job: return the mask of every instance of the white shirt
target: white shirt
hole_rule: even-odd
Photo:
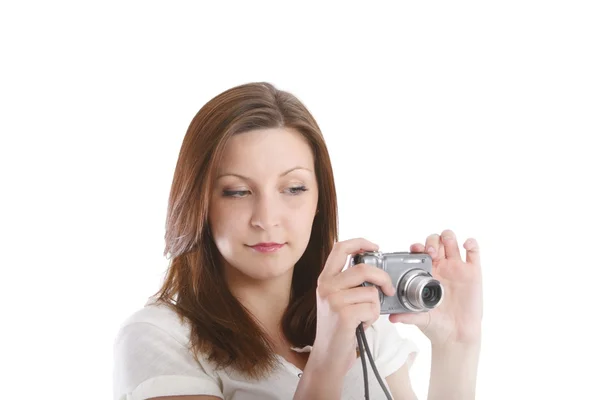
[[[242,375],[230,369],[217,369],[204,357],[199,357],[199,364],[188,349],[190,328],[187,322],[182,323],[176,313],[167,306],[154,303],[150,300],[145,306],[128,317],[121,326],[114,341],[113,400],[139,400],[161,396],[192,395],[211,395],[227,400],[242,400],[293,399],[302,371],[279,355],[280,365],[268,378],[258,382],[245,380]],[[380,374],[383,379],[397,370],[406,362],[411,362],[410,354],[418,351],[416,345],[411,341],[401,337],[387,316],[383,316],[365,331],[368,343]],[[342,399],[364,399],[364,386],[361,360],[359,356],[346,376],[343,384]],[[386,399],[368,360],[366,358],[369,381],[370,399]],[[292,348],[296,351],[311,351],[311,346],[302,349]]]

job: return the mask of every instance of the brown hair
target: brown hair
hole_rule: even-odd
[[[261,82],[241,85],[230,89],[216,96],[203,106],[193,119],[184,138],[175,170],[168,205],[164,255],[171,259],[164,283],[157,293],[157,300],[171,306],[182,319],[187,319],[191,326],[190,349],[197,359],[201,352],[219,367],[232,367],[248,377],[258,379],[267,375],[276,366],[277,358],[262,329],[237,299],[230,292],[219,264],[221,259],[208,228],[208,207],[216,170],[228,139],[233,135],[255,129],[278,128],[291,128],[302,134],[313,150],[319,195],[316,215],[307,249],[295,265],[289,304],[281,320],[284,334],[292,345],[300,347],[313,344],[316,333],[316,293],[317,279],[338,235],[337,199],[331,163],[324,139],[317,123],[304,105],[292,94],[277,89],[270,83]]]

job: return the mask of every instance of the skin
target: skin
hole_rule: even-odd
[[[281,334],[280,321],[289,299],[293,268],[307,246],[317,206],[318,190],[311,149],[298,133],[287,129],[254,130],[235,136],[228,143],[218,171],[219,176],[209,206],[209,224],[216,244],[225,262],[225,272],[230,290],[261,323],[277,349],[284,352],[288,344]],[[440,306],[427,313],[390,315],[390,321],[416,325],[432,342],[432,363],[428,399],[474,399],[481,334],[482,304],[481,265],[478,243],[472,238],[465,241],[466,259],[461,257],[456,236],[450,229],[427,236],[424,244],[416,243],[409,248],[411,252],[427,252],[433,259],[433,276],[441,282],[445,290],[444,300]],[[317,290],[317,333],[313,349],[309,354],[294,399],[340,399],[344,375],[356,358],[355,329],[361,322],[368,326],[380,316],[378,293],[374,287],[356,287],[366,281],[376,284],[389,296],[395,292],[388,273],[365,264],[343,270],[348,256],[366,250],[378,250],[377,245],[361,237],[336,243],[319,278]],[[406,364],[385,379],[394,398],[415,399]],[[277,242],[285,245],[275,253],[260,253],[248,246],[261,242]],[[160,398],[196,400],[213,399],[211,396],[176,396]]]
[[[411,252],[427,252],[432,258],[433,269],[432,274],[443,284],[445,291],[445,299],[439,306],[428,313],[414,314],[399,314],[390,316],[391,322],[401,322],[414,324],[437,346],[455,342],[462,343],[468,343],[477,341],[481,334],[481,321],[483,314],[482,278],[479,246],[476,240],[471,238],[463,242],[463,247],[466,251],[466,259],[462,260],[456,236],[452,230],[445,230],[440,234],[433,234],[427,237],[425,244],[415,243],[410,248]]]
[[[318,190],[312,151],[305,139],[296,131],[285,129],[252,130],[236,135],[229,141],[217,172],[218,176],[209,207],[209,223],[214,240],[225,262],[225,274],[231,291],[258,319],[275,342],[281,341],[279,322],[288,302],[294,266],[307,247],[317,206]],[[267,242],[276,242],[285,245],[274,253],[261,253],[248,246]]]

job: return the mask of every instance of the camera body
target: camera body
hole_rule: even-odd
[[[389,253],[379,252],[364,252],[352,256],[350,262],[350,267],[363,263],[382,269],[390,275],[392,283],[397,290],[394,296],[386,296],[378,286],[380,302],[380,314],[409,313],[426,312],[438,306],[442,302],[444,291],[440,282],[432,277],[432,259],[427,253],[393,252]],[[366,281],[362,286],[376,286]]]

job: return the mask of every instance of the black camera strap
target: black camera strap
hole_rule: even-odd
[[[365,333],[363,327],[362,323],[356,328],[356,335],[358,343],[362,365],[363,375],[364,379],[365,399],[369,399],[368,379],[368,375],[366,362],[365,355],[365,349],[372,368],[376,376],[378,381],[386,396],[387,400],[392,400],[392,396],[387,389],[377,369],[367,342]]]

